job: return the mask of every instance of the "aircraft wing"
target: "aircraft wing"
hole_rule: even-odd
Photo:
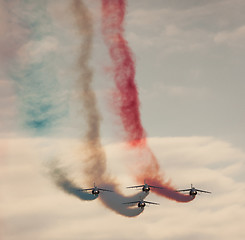
[[[212,192],[201,190],[197,189],[195,190],[201,192],[206,193],[210,193]]]
[[[181,190],[177,190],[174,192],[179,192],[190,191],[192,189],[185,189]]]
[[[110,192],[114,192],[112,190],[102,189],[103,188],[98,188],[98,190]]]
[[[126,188],[137,188],[145,186],[143,185],[139,185],[137,186],[131,186]]]
[[[126,202],[122,204],[134,204],[140,202],[138,201],[134,201],[132,202]]]
[[[159,205],[161,204],[153,202],[143,201],[146,203],[151,204]]]
[[[162,187],[161,187],[149,185],[149,187],[153,188],[164,189],[166,188]]]
[[[78,189],[78,191],[86,191],[93,190],[93,188],[88,188],[90,189]]]

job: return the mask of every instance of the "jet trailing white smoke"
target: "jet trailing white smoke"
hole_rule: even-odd
[[[144,210],[137,207],[132,208],[122,203],[129,201],[134,201],[145,198],[147,194],[141,193],[128,197],[125,196],[119,191],[118,186],[114,179],[108,173],[106,167],[106,156],[100,138],[100,124],[101,120],[99,110],[98,112],[96,97],[91,85],[93,78],[93,72],[88,63],[91,57],[93,34],[93,24],[91,14],[82,1],[78,0],[72,0],[72,10],[74,14],[79,32],[79,36],[81,39],[80,54],[78,59],[78,63],[80,76],[77,82],[77,89],[83,109],[82,113],[86,120],[86,131],[85,135],[82,139],[84,147],[81,147],[81,153],[83,156],[84,166],[84,174],[87,184],[90,185],[95,181],[99,186],[113,190],[115,193],[108,193],[101,194],[99,198],[105,206],[122,215],[132,217],[139,215]]]

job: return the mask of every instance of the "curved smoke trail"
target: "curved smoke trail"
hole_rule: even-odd
[[[52,161],[52,162],[48,164],[49,174],[56,185],[58,187],[68,194],[72,195],[82,200],[93,200],[99,197],[89,193],[80,190],[82,189],[79,187],[68,178],[67,175],[64,170],[60,167],[58,167],[58,162],[56,161]]]
[[[62,117],[66,111],[66,106],[62,98],[60,100],[58,78],[57,80],[54,65],[51,64],[56,56],[52,45],[55,41],[52,35],[52,29],[49,17],[47,13],[46,6],[47,1],[14,1],[4,1],[6,8],[6,12],[10,12],[12,18],[8,17],[8,22],[11,27],[9,31],[10,36],[19,33],[16,39],[18,43],[14,45],[14,40],[10,41],[11,47],[15,50],[15,54],[10,51],[10,54],[6,54],[6,58],[10,55],[15,63],[9,71],[11,72],[10,77],[12,77],[15,83],[18,98],[21,106],[19,112],[25,123],[25,130],[30,129],[35,130],[38,134],[46,130],[50,130],[54,125],[58,119]],[[63,170],[59,168],[57,162],[53,162],[49,164],[49,173],[57,186],[67,193],[75,196],[83,200],[94,200],[96,197],[89,193],[78,191],[80,189],[68,178]]]
[[[86,128],[86,132],[84,141],[85,147],[81,150],[85,158],[85,166],[84,171],[86,178],[87,184],[91,185],[91,183],[95,182],[101,187],[112,189],[115,193],[100,193],[100,199],[103,204],[117,213],[125,216],[132,217],[139,215],[144,210],[137,207],[133,208],[128,207],[122,204],[123,202],[140,200],[144,198],[148,194],[141,193],[128,197],[123,196],[120,192],[117,184],[113,178],[107,173],[106,164],[106,156],[100,141],[100,126],[101,118],[97,107],[96,96],[91,86],[93,75],[92,69],[89,66],[89,62],[91,54],[93,35],[93,25],[90,13],[81,0],[72,0],[72,9],[75,16],[77,25],[79,29],[80,37],[82,38],[80,50],[80,56],[78,61],[78,65],[80,74],[78,81],[79,96],[83,107],[83,112],[85,115],[87,125]]]
[[[147,144],[146,133],[141,123],[139,108],[139,101],[137,87],[135,81],[135,65],[132,54],[127,42],[124,38],[123,34],[124,34],[123,22],[125,14],[125,0],[102,0],[102,32],[106,45],[108,46],[110,55],[113,62],[113,75],[117,90],[114,95],[114,99],[115,107],[118,111],[118,113],[121,118],[124,129],[126,133],[126,139],[130,146],[138,151],[141,159],[138,167],[138,171],[135,178],[141,183],[146,180],[148,184],[164,187],[164,189],[151,189],[156,193],[167,198],[181,202],[187,202],[193,200],[192,196],[187,195],[175,192],[175,189],[170,184],[170,182],[165,182],[162,175],[158,161]]]

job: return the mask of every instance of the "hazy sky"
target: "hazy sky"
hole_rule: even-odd
[[[244,133],[245,109],[244,105],[245,47],[245,2],[241,0],[208,0],[204,1],[184,0],[128,0],[125,22],[125,36],[133,53],[136,64],[136,80],[139,92],[141,119],[148,136],[149,144],[158,160],[165,178],[171,180],[173,186],[180,188],[189,187],[192,182],[197,188],[211,191],[212,195],[206,194],[197,195],[193,202],[185,203],[178,203],[150,193],[146,200],[159,202],[160,206],[146,207],[143,213],[136,217],[130,218],[119,215],[104,206],[99,199],[84,201],[63,191],[49,175],[49,163],[57,161],[77,186],[88,187],[83,175],[84,162],[81,150],[87,125],[84,112],[80,109],[76,81],[79,75],[77,63],[81,41],[70,5],[71,1],[64,0],[28,1],[0,1],[0,62],[2,67],[0,73],[0,239],[13,240],[17,238],[23,240],[34,239],[156,239],[181,240],[193,238],[199,240],[233,239],[238,240],[244,239],[245,207],[245,154]],[[111,110],[110,95],[113,84],[110,74],[110,58],[101,34],[100,15],[101,2],[97,0],[84,2],[92,15],[94,32],[91,58],[89,64],[93,72],[93,85],[101,118],[101,139],[106,156],[108,171],[119,185],[122,192],[128,196],[136,192],[125,187],[136,184],[131,172],[137,153],[128,150],[123,142],[123,133],[118,119]]]

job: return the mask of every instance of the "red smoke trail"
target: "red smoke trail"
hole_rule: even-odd
[[[140,142],[145,140],[146,135],[141,123],[139,109],[139,104],[137,88],[134,82],[135,72],[135,65],[132,57],[132,53],[122,35],[123,31],[122,23],[124,18],[125,10],[125,2],[116,0],[114,1],[106,0],[102,0],[103,18],[103,33],[106,42],[109,48],[110,54],[114,64],[114,78],[118,91],[114,96],[115,104],[120,105],[119,113],[123,122],[124,127],[128,135],[127,140],[133,144],[136,144]]]
[[[195,197],[175,192],[175,189],[169,183],[165,183],[156,158],[147,144],[146,135],[145,131],[141,123],[139,108],[140,103],[139,102],[137,87],[135,81],[135,65],[132,54],[127,42],[124,38],[123,34],[124,34],[123,22],[125,14],[125,9],[126,5],[124,0],[102,0],[102,32],[105,42],[109,49],[109,51],[113,64],[113,76],[116,86],[117,91],[114,95],[114,101],[115,107],[122,121],[124,129],[126,133],[126,140],[132,148],[138,150],[141,160],[136,179],[142,183],[145,178],[148,184],[161,186],[165,188],[164,190],[151,189],[156,193],[167,198],[181,202],[187,202],[193,200]]]

